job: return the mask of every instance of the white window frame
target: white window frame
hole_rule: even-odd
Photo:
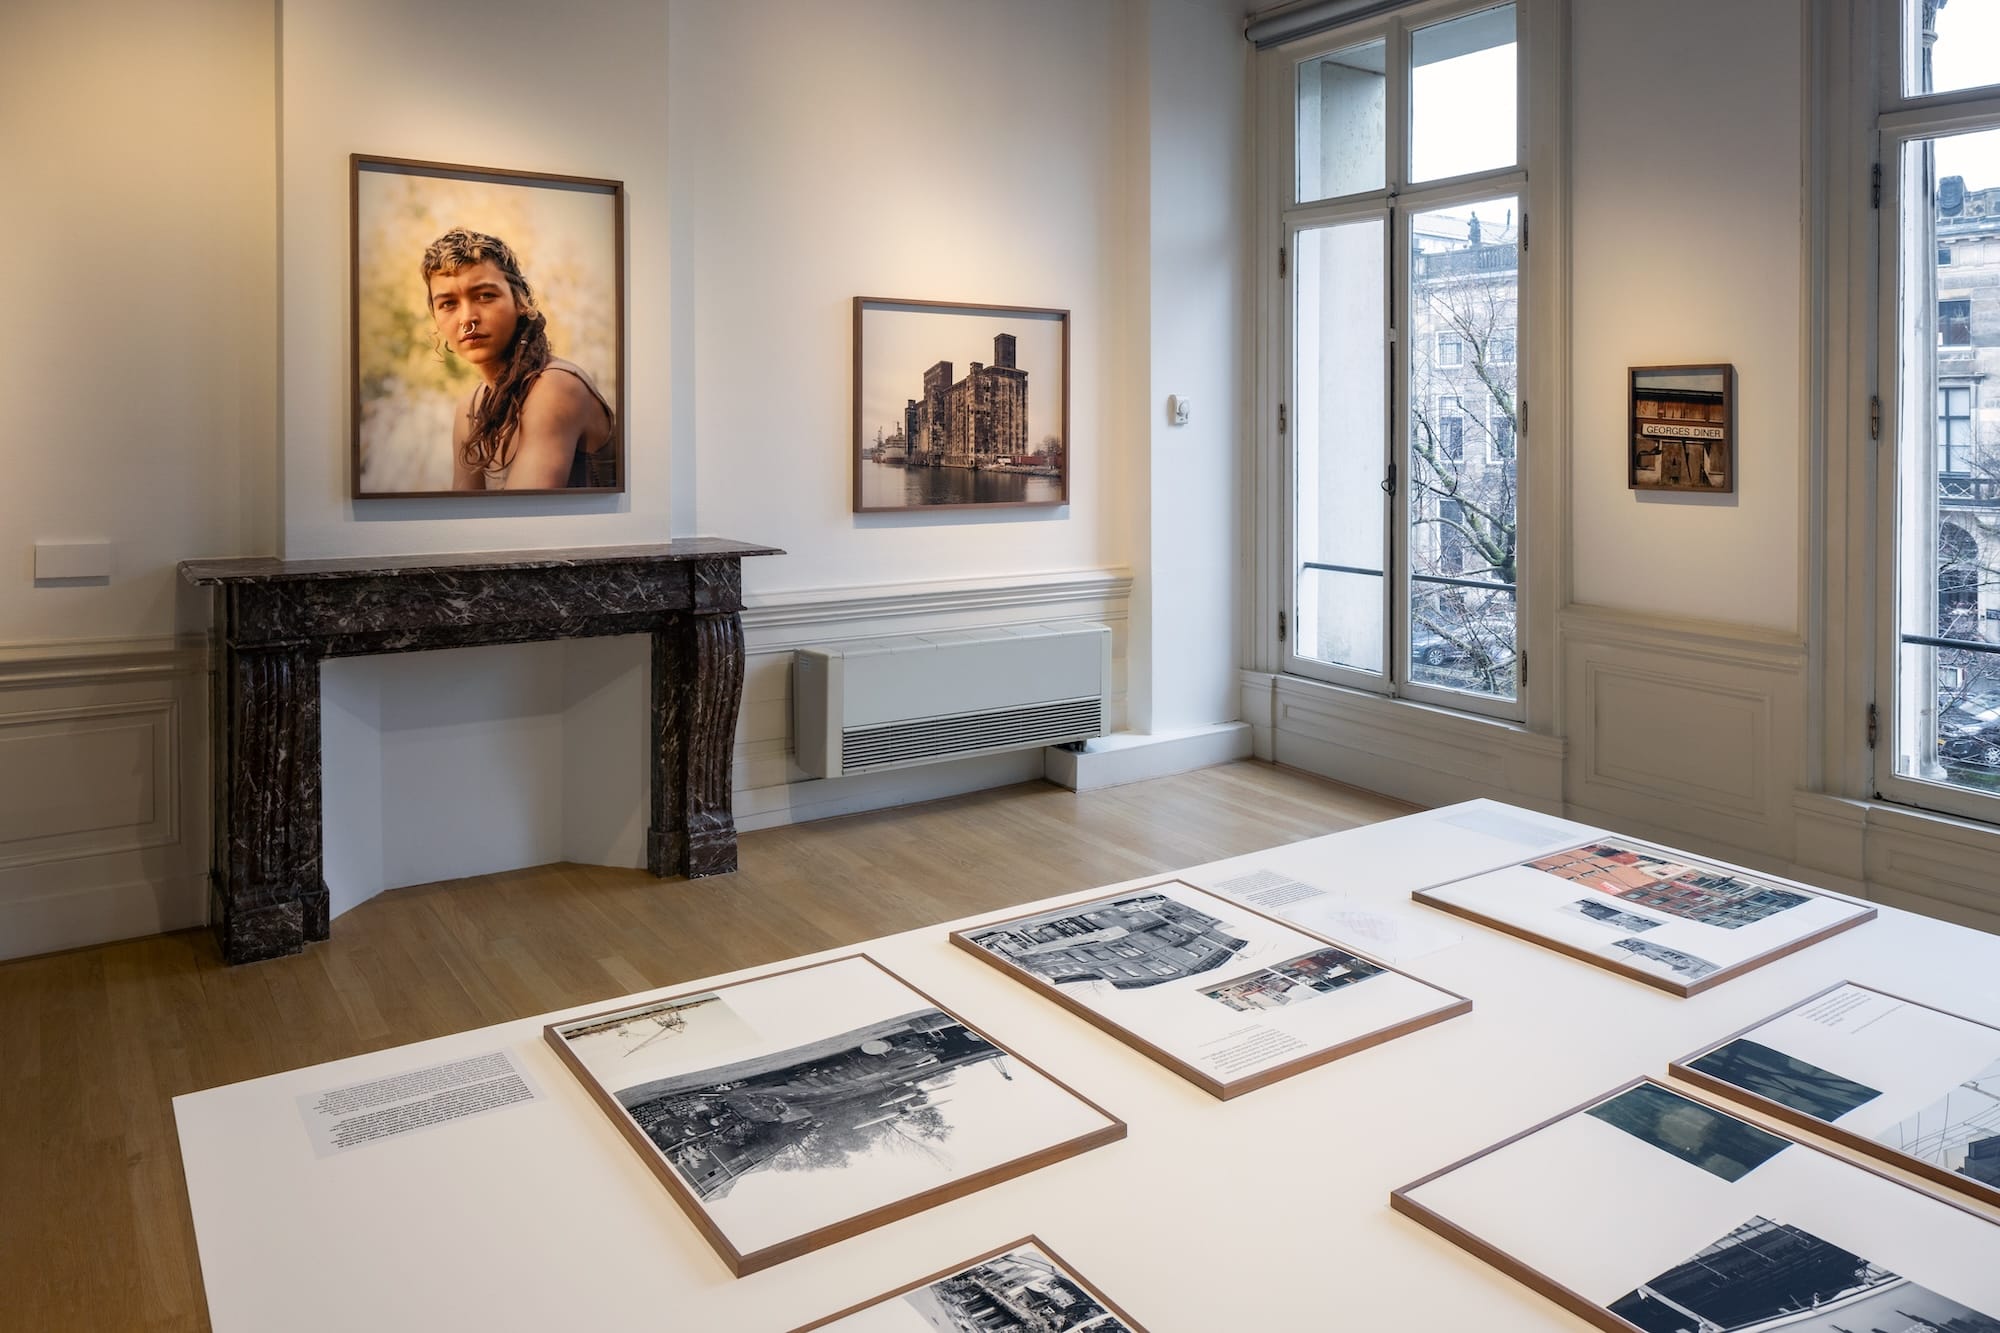
[[[1912,141],[2000,126],[2000,84],[1939,94],[1904,95],[1901,59],[1905,11],[1899,0],[1829,0],[1805,8],[1816,77],[1807,109],[1811,212],[1808,227],[1808,269],[1829,275],[1823,289],[1809,284],[1807,318],[1816,369],[1806,400],[1819,428],[1812,432],[1817,482],[1808,498],[1816,589],[1810,608],[1810,640],[1818,645],[1811,678],[1810,720],[1817,737],[1815,786],[1834,795],[1874,799],[2000,825],[2000,796],[1899,775],[1894,765],[1912,721],[1898,705],[1898,475],[1905,430],[1920,420],[1926,436],[1916,444],[1935,476],[1938,385],[1933,374],[1906,396],[1898,362],[1902,324],[1902,145]],[[1923,357],[1936,355],[1937,295],[1927,292],[1911,345]],[[1934,241],[1926,237],[1924,257],[1934,258]]]
[[[1251,662],[1291,675],[1383,696],[1389,703],[1439,705],[1459,713],[1553,732],[1556,720],[1554,670],[1529,671],[1528,661],[1547,662],[1560,590],[1554,584],[1560,534],[1549,520],[1555,475],[1567,462],[1566,415],[1556,388],[1565,359],[1557,343],[1555,313],[1562,301],[1560,184],[1561,54],[1566,41],[1568,0],[1514,0],[1519,71],[1516,82],[1517,160],[1507,168],[1410,185],[1403,181],[1409,141],[1407,82],[1411,31],[1494,7],[1501,0],[1422,0],[1383,15],[1265,50],[1259,57],[1256,89],[1259,129],[1258,218],[1285,254],[1296,254],[1300,231],[1370,216],[1389,218],[1386,276],[1396,331],[1409,328],[1410,219],[1421,212],[1510,194],[1531,232],[1521,256],[1515,330],[1521,427],[1516,443],[1516,645],[1523,664],[1514,699],[1500,699],[1414,682],[1408,662],[1412,523],[1408,482],[1409,370],[1400,346],[1390,369],[1387,457],[1397,463],[1397,490],[1386,525],[1384,670],[1379,676],[1301,657],[1285,629],[1294,598],[1293,503],[1290,436],[1272,427],[1262,431],[1256,473],[1268,488],[1253,504],[1252,521],[1265,527],[1261,564],[1274,575],[1251,604]],[[1389,104],[1404,114],[1387,118],[1384,188],[1326,199],[1295,203],[1296,72],[1301,63],[1380,38],[1384,41]],[[1292,286],[1273,268],[1260,295],[1259,370],[1269,423],[1296,398],[1291,360]],[[1531,468],[1519,462],[1524,439],[1535,456]],[[1543,326],[1552,331],[1544,344],[1530,341]]]

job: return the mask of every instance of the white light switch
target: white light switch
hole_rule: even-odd
[[[1191,402],[1186,396],[1170,395],[1168,401],[1170,423],[1177,426],[1188,424],[1191,410]]]
[[[112,544],[106,540],[85,542],[36,542],[35,547],[35,578],[39,580],[60,579],[109,578],[112,572]]]

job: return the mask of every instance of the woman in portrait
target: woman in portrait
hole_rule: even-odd
[[[612,409],[584,369],[552,355],[544,314],[534,306],[532,291],[511,248],[499,237],[454,227],[427,246],[421,264],[430,315],[446,349],[470,364],[480,377],[453,421],[453,490],[537,490],[617,486],[616,425]]]

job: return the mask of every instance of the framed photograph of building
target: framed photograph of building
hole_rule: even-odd
[[[2000,1027],[1845,981],[1673,1063],[1673,1075],[1993,1205],[2000,1205]]]
[[[1721,494],[1735,491],[1734,424],[1734,366],[1724,364],[1684,366],[1636,367],[1629,370],[1629,424],[1628,487],[1637,490],[1663,490]]]
[[[1713,1103],[1651,1080],[1640,1079],[1391,1193],[1392,1207],[1598,1328],[1615,1333],[1850,1333],[1854,1330],[1950,1330],[1954,1333],[2000,1333],[2000,1223],[1831,1152],[1749,1122]]]
[[[793,1333],[935,1333],[962,1330],[966,1333],[1146,1333],[1145,1329],[1033,1235],[801,1328]]]
[[[1005,972],[1220,1098],[1227,1099],[1471,1010],[1471,1001],[1326,939],[1176,879],[1075,904],[955,931],[952,942]]]
[[[856,513],[1062,505],[1069,503],[1069,312],[1064,310],[855,297],[854,305],[854,382],[853,509]]]
[[[623,188],[615,181],[356,155],[351,156],[351,491],[353,498],[624,491],[625,487]]]
[[[661,999],[622,1006],[546,1027],[545,1038],[730,1268],[740,1276],[1124,1136],[1124,1124],[972,1028],[863,954]]]
[[[1690,996],[1876,917],[1875,908],[1839,895],[1609,833],[1590,842],[1465,879],[1416,891],[1414,900],[1500,930],[1681,996]]]

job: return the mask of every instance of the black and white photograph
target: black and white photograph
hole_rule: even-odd
[[[941,1008],[865,957],[856,956],[720,987],[687,1003],[631,1006],[549,1027],[547,1038],[739,1275],[812,1247],[801,1238],[859,1217],[883,1222],[1027,1169],[1123,1136],[1123,1125]]]
[[[2000,1205],[2000,1026],[1846,981],[1673,1063],[1675,1075],[1916,1173],[1949,1189]]]
[[[1392,1192],[1393,1209],[1458,1244],[1495,1269],[1609,1333],[2000,1333],[2000,1221],[1790,1132],[1751,1124],[1720,1104],[1645,1078],[1557,1115]]]
[[[883,1297],[853,1311],[807,1326],[796,1333],[824,1329],[834,1333],[1145,1333],[1038,1242],[1031,1238],[955,1270]]]
[[[954,932],[952,942],[1223,1099],[1467,1011],[1471,1002],[1344,945],[1176,879]]]
[[[1068,349],[1069,315],[1066,310],[855,297],[853,510],[860,512],[1064,505],[1069,501]]]
[[[2000,1320],[1925,1288],[1798,1227],[1755,1216],[1677,1266],[1663,1272],[1610,1305],[1610,1311],[1647,1333],[1737,1333],[1740,1329],[1774,1333],[1859,1333],[1893,1329],[1900,1333],[2000,1333]]]
[[[1623,933],[1640,933],[1653,929],[1663,923],[1633,912],[1622,910],[1602,901],[1578,900],[1564,905],[1560,910]]]
[[[1575,845],[1452,882],[1415,890],[1413,899],[1685,998],[1821,940],[1875,918],[1874,907],[1802,884],[1604,832]]]

